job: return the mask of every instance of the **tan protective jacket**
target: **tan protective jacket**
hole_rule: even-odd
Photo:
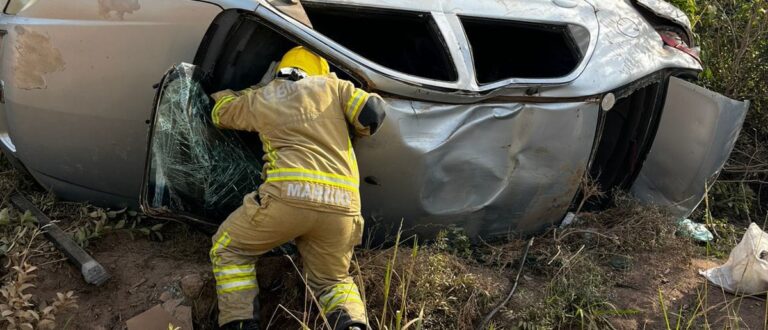
[[[221,128],[259,132],[265,151],[264,162],[265,183],[260,187],[260,192],[290,202],[298,202],[301,206],[348,214],[360,213],[359,176],[356,160],[349,133],[350,124],[357,136],[373,135],[384,119],[383,102],[379,96],[356,88],[351,82],[338,79],[334,73],[323,76],[311,76],[298,81],[276,79],[263,87],[235,92],[227,90],[216,93],[212,97],[217,101],[212,113],[213,124]]]

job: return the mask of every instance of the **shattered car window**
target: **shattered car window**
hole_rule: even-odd
[[[213,102],[204,91],[194,65],[183,63],[174,67],[166,74],[157,100],[151,141],[146,202],[150,207],[202,216],[214,222],[219,222],[242,203],[243,196],[255,190],[261,182],[261,168],[259,156],[248,147],[245,142],[235,131],[219,130],[212,123],[209,115]]]

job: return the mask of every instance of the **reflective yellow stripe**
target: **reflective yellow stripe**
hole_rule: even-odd
[[[241,278],[230,279],[222,281],[217,281],[217,287],[220,287],[225,288],[231,286],[243,284],[249,284],[256,283],[256,278],[255,273],[254,275],[241,277]]]
[[[350,121],[354,121],[363,105],[367,99],[368,96],[366,92],[355,105],[354,109],[353,109],[350,117]]]
[[[345,304],[356,303],[363,304],[362,300],[358,298],[350,297],[346,298],[348,299],[341,299],[337,301],[335,301],[331,304],[323,308],[323,312],[327,314],[333,311],[339,307],[340,305]]]
[[[359,297],[359,292],[356,285],[352,283],[342,283],[336,285],[325,295],[321,296],[319,300],[320,304],[325,304],[329,301],[343,294],[353,294]]]
[[[345,113],[347,117],[350,122],[354,122],[355,117],[360,110],[361,106],[368,97],[368,93],[360,89],[356,89],[355,93],[350,98],[345,109]]]
[[[226,248],[229,244],[232,241],[227,232],[224,232],[217,240],[214,244],[209,255],[215,268],[220,262],[221,258],[217,253],[220,248]]]
[[[229,103],[235,99],[235,97],[230,95],[227,95],[218,100],[215,105],[212,111],[211,117],[213,122],[216,126],[220,126],[220,116],[219,112],[222,106],[228,103]]]
[[[268,174],[273,174],[273,173],[277,174],[286,173],[305,173],[313,175],[320,177],[324,177],[337,179],[346,181],[350,183],[354,184],[358,182],[358,180],[352,177],[336,174],[314,170],[305,169],[301,168],[281,168],[279,169],[273,169],[268,171]]]
[[[354,103],[362,96],[362,90],[358,89],[355,90],[355,91],[348,101],[346,106],[345,109],[345,114],[349,114],[350,113],[350,109],[352,108]]]
[[[358,293],[356,288],[352,288],[352,289],[333,292],[335,293],[330,297],[327,295],[321,298],[320,301],[321,304],[327,304],[331,301],[335,300],[338,298],[347,296],[347,297],[351,296],[360,297],[360,294]],[[326,300],[328,301],[323,301]]]
[[[248,264],[250,265],[229,265],[225,266],[217,267],[214,268],[214,272],[218,272],[232,270],[252,270],[256,268],[254,267],[256,266]]]
[[[215,279],[217,283],[230,280],[238,280],[247,279],[252,276],[256,277],[255,276],[255,273],[250,275],[246,274],[241,274],[221,275],[215,275]]]
[[[267,182],[274,181],[301,181],[312,182],[331,185],[351,190],[356,191],[359,185],[358,179],[329,173],[298,168],[293,168],[289,169],[283,169],[267,170]]]
[[[272,147],[271,143],[267,137],[263,135],[259,135],[261,139],[264,144],[266,156],[269,161],[272,168],[276,168],[277,154],[275,150]]]
[[[343,304],[354,303],[363,303],[358,290],[354,284],[349,284],[345,283],[336,286],[327,294],[319,298],[319,300],[321,307],[324,313],[328,313],[334,310]]]

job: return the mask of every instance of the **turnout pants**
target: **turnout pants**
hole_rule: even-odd
[[[295,240],[303,261],[303,271],[309,286],[316,295],[321,308],[331,323],[335,322],[332,316],[347,315],[346,321],[367,324],[366,311],[358,289],[348,272],[354,246],[360,244],[362,236],[363,218],[359,215],[348,215],[298,207],[266,195],[257,203],[255,192],[245,196],[243,205],[231,214],[219,228],[213,239],[213,245],[210,253],[217,290],[220,326],[233,321],[257,318],[259,311],[253,307],[258,293],[255,264],[259,256],[289,241]]]

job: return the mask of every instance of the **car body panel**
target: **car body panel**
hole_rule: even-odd
[[[146,125],[155,91],[152,87],[158,80],[158,74],[174,63],[192,58],[207,25],[198,23],[210,21],[220,10],[218,6],[189,0],[137,1],[99,1],[69,0],[66,5],[58,5],[54,2],[41,2],[14,16],[4,16],[0,28],[8,32],[4,39],[1,79],[5,82],[5,102],[2,116],[11,139],[3,147],[10,152],[12,142],[16,150],[13,155],[22,161],[39,182],[54,188],[63,198],[92,201],[104,204],[134,204],[139,191],[146,147]]]
[[[535,232],[560,220],[567,211],[587,168],[600,110],[597,102],[554,103],[550,104],[512,103],[461,105],[444,105],[387,98],[388,105],[386,122],[376,136],[357,141],[355,148],[361,171],[364,216],[372,222],[384,228],[391,227],[403,220],[403,227],[430,236],[450,225],[463,228],[472,237],[496,237],[514,233]]]
[[[644,201],[668,207],[675,216],[687,217],[699,204],[705,196],[707,185],[712,184],[732,151],[745,118],[749,103],[733,100],[678,78],[671,77],[669,84],[666,102],[656,138],[640,173],[631,190],[633,195]]]

